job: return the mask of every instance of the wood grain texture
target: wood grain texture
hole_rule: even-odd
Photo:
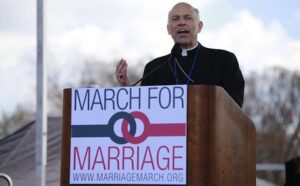
[[[62,129],[61,156],[61,170],[60,185],[63,186],[70,186],[69,182],[70,162],[70,150],[71,130],[71,89],[64,89],[63,96],[63,118]]]
[[[188,161],[188,185],[195,186],[256,186],[255,153],[255,128],[252,122],[224,90],[223,88],[215,86],[205,86],[199,85],[197,86],[189,86],[188,99]]]

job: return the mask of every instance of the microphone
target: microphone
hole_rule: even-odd
[[[180,45],[177,43],[175,43],[171,51],[171,53],[168,59],[169,60],[167,60],[159,65],[155,68],[146,74],[141,78],[130,86],[134,86],[156,71],[166,64],[169,64],[169,66],[173,75],[174,75],[175,79],[178,79],[173,70],[172,67],[169,62],[171,61],[173,57],[177,56],[181,51]]]

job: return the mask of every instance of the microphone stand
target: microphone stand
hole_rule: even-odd
[[[170,63],[173,57],[176,61],[175,55],[178,51],[180,49],[180,45],[177,43],[175,43],[171,51],[171,53],[167,61],[163,63],[162,63],[155,68],[145,75],[140,79],[131,85],[132,86],[134,86],[140,82],[144,79],[149,76],[154,72],[161,68],[163,65],[168,64],[171,71],[174,77],[177,81],[181,83],[173,69]]]

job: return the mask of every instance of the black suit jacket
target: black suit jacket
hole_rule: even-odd
[[[242,107],[244,95],[244,81],[243,76],[240,70],[238,62],[236,57],[233,53],[223,50],[206,48],[199,44],[199,50],[191,76],[190,77],[195,81],[188,84],[214,85],[223,87],[232,98],[237,102],[240,107]],[[155,59],[149,62],[145,67],[143,76],[144,78],[141,83],[142,86],[149,85],[172,85],[176,84],[176,79],[178,79],[180,83],[178,84],[187,84],[187,78],[180,72],[179,68],[176,68],[176,73],[174,67],[175,63],[174,60],[174,56],[178,56],[178,54],[174,54],[173,53]],[[183,63],[180,65],[186,65],[187,74],[189,74],[190,70],[188,70],[192,68],[193,59]],[[195,53],[197,48],[190,51]],[[191,55],[195,57],[195,54]],[[180,58],[185,59],[181,57]]]

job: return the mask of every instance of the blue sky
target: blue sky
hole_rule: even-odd
[[[171,49],[173,42],[166,30],[167,14],[171,7],[179,0],[165,0],[161,1],[149,0],[46,0],[46,58],[49,75],[55,71],[62,74],[61,79],[65,82],[72,80],[72,69],[81,67],[86,59],[94,59],[109,62],[122,58],[126,58],[130,64],[149,56],[156,57],[167,54]],[[300,71],[300,0],[294,0],[199,0],[187,0],[200,10],[200,16],[204,23],[203,31],[198,35],[199,41],[207,47],[225,49],[235,53],[239,61],[242,71],[246,75],[253,71],[262,71],[266,68],[277,66]],[[31,104],[34,108],[35,96],[35,6],[36,0],[0,0],[0,83],[4,88],[0,95],[0,112],[12,112],[17,104]]]
[[[204,9],[205,12],[209,19],[217,22],[214,28],[219,27],[231,20],[233,14],[238,11],[243,10],[247,10],[253,15],[258,18],[266,24],[275,21],[279,22],[285,28],[291,38],[300,39],[300,1],[296,0],[254,0],[248,1],[250,0],[221,0],[208,7],[208,10]],[[217,12],[219,12],[217,20],[216,20],[214,14]]]
[[[300,38],[300,1],[296,0],[256,0],[252,1],[242,0],[241,1],[237,0],[233,0],[232,3],[234,7],[234,9],[248,9],[251,13],[265,22],[277,21],[281,23],[286,29],[290,37],[298,39]]]

